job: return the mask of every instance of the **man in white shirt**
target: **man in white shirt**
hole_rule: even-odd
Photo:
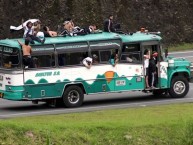
[[[144,52],[144,68],[145,76],[146,88],[149,88],[149,83],[148,79],[149,73],[149,63],[150,55],[150,51],[146,49]]]
[[[83,59],[82,64],[83,62],[84,66],[88,68],[89,70],[91,68],[93,59],[90,57],[85,57],[87,58]]]

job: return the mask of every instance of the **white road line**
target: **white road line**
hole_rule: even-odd
[[[184,100],[193,100],[193,98],[183,98],[181,99],[176,99],[157,101],[153,101],[138,103],[132,103],[122,104],[114,105],[100,106],[94,107],[80,108],[76,109],[78,108],[64,110],[64,109],[51,110],[47,111],[37,111],[33,112],[19,113],[3,115],[0,115],[0,118],[4,118],[20,116],[27,115],[25,116],[38,115],[50,115],[58,113],[70,113],[74,112],[74,113],[82,111],[95,111],[95,109],[101,109],[99,110],[107,108],[112,109],[116,109],[114,108],[109,108],[112,107],[119,107],[121,108],[125,106],[146,106],[148,104],[154,103],[155,106],[157,102],[158,103],[162,103],[167,102],[165,103],[172,102],[177,103]],[[46,113],[51,113],[49,114],[44,114]],[[45,113],[43,114],[40,113]],[[174,102],[175,101],[177,102]]]
[[[193,51],[182,51],[184,52],[181,51],[179,52],[170,52],[167,54],[180,54],[187,53],[191,53],[189,52],[193,53]]]
[[[174,57],[177,58],[192,58],[193,56],[185,56],[183,57]]]

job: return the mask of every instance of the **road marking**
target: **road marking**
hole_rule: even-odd
[[[0,118],[8,118],[20,116],[24,116],[27,115],[25,116],[40,115],[49,115],[66,113],[77,113],[83,111],[87,112],[90,111],[95,111],[107,108],[108,109],[123,108],[128,107],[132,107],[136,106],[143,107],[149,105],[150,105],[152,104],[150,103],[155,103],[153,104],[152,105],[157,105],[157,103],[169,103],[173,102],[174,103],[178,103],[182,101],[189,101],[187,100],[193,101],[193,98],[184,98],[180,99],[172,99],[168,100],[154,101],[145,102],[137,103],[129,103],[125,104],[111,105],[102,106],[92,107],[79,108],[67,109],[68,110],[61,109],[45,111],[38,111],[22,113],[16,113],[12,114],[0,115]],[[42,114],[43,113],[45,114]]]
[[[181,51],[179,52],[170,52],[167,54],[181,54],[188,53],[192,52],[193,54],[193,51],[182,51],[184,52]]]
[[[193,56],[185,56],[183,57],[174,57],[177,58],[184,58],[184,59],[193,57]]]

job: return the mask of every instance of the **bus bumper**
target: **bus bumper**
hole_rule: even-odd
[[[0,98],[10,100],[15,100],[16,101],[23,100],[23,92],[10,92],[12,93],[4,91],[0,91]]]

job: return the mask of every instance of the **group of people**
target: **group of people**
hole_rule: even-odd
[[[93,24],[86,27],[81,28],[78,26],[76,26],[71,18],[67,18],[62,25],[62,27],[60,26],[58,26],[58,30],[56,31],[51,31],[48,26],[43,26],[41,29],[41,21],[38,19],[31,19],[25,22],[24,21],[22,18],[22,25],[20,25],[23,30],[24,28],[24,36],[23,34],[24,39],[28,39],[31,44],[35,44],[34,40],[43,44],[45,41],[45,37],[50,37],[63,36],[70,35],[68,36],[84,35],[92,33],[102,32],[98,29],[97,30],[97,26]],[[104,22],[104,32],[115,32],[117,27],[113,24],[113,15],[109,15],[109,16]],[[17,27],[11,26],[10,29],[13,30],[19,30],[21,29],[17,29]]]
[[[31,44],[35,44],[34,40],[35,41],[36,41],[43,44],[45,41],[45,37],[53,37],[58,36],[57,32],[53,31],[50,31],[49,28],[50,27],[44,26],[42,31],[41,29],[41,22],[38,20],[33,23],[31,23],[33,22],[29,20],[24,23],[23,18],[22,20],[22,28],[24,29],[24,33],[23,37],[26,41],[26,38]]]
[[[72,36],[81,35],[85,35],[87,34],[99,32],[99,30],[98,30],[96,25],[89,25],[88,27],[80,28],[79,26],[75,26],[75,25],[71,18],[68,18],[64,21],[63,26],[64,27],[59,27],[58,34],[60,36],[65,36],[67,35]]]
[[[89,69],[91,68],[92,64],[98,64],[99,63],[98,56],[95,54],[93,54],[92,57],[88,57],[84,58],[82,62],[85,67]],[[109,62],[114,68],[119,61],[118,54],[119,53],[114,52],[116,53],[113,53],[110,57]]]
[[[41,29],[41,24],[40,20],[36,19],[29,20],[25,22],[24,21],[22,18],[22,24],[17,28],[18,27],[10,26],[15,30],[19,30],[22,28],[24,30],[24,34],[23,36],[25,40],[24,44],[19,41],[18,42],[22,47],[23,48],[24,64],[24,65],[29,66],[31,65],[31,54],[32,50],[30,44],[35,44],[34,40],[35,41],[36,41],[43,44],[45,41],[46,37],[66,36],[67,35],[71,36],[82,35],[93,33],[97,33],[101,31],[99,30],[98,30],[96,25],[91,25],[87,27],[81,28],[78,26],[76,26],[71,18],[68,18],[64,21],[63,26],[64,27],[59,27],[57,31],[51,31],[48,26],[43,26],[43,29]],[[107,18],[104,22],[104,32],[115,32],[115,31],[113,23],[113,15],[109,15],[108,20]],[[91,58],[87,57],[89,58],[85,59],[87,62],[91,62],[88,66],[87,68],[91,67],[90,66],[96,59],[95,57]],[[114,62],[113,59],[118,55],[115,55],[110,59],[110,63],[114,66],[116,65],[117,61]],[[83,59],[83,64],[85,64],[84,61]],[[21,25],[21,28],[18,28],[20,27]]]
[[[158,53],[155,51],[152,52],[152,55],[150,55],[150,50],[146,49],[144,52],[144,63],[145,77],[146,89],[155,89],[157,84],[157,77],[158,79],[157,73],[158,75],[157,68],[157,59]]]

